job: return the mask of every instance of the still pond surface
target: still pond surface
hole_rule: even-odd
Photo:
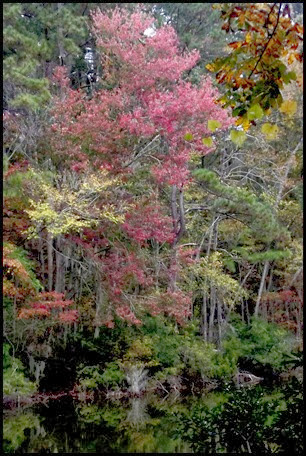
[[[230,387],[207,393],[199,397],[193,396],[184,397],[176,395],[169,395],[165,397],[154,395],[145,395],[140,398],[132,398],[121,400],[103,400],[93,403],[77,401],[68,396],[55,400],[49,400],[47,405],[37,405],[17,410],[5,411],[4,424],[4,453],[138,453],[209,453],[303,454],[303,438],[302,417],[303,411],[302,384],[296,380],[288,384],[275,387],[256,386],[238,389]]]

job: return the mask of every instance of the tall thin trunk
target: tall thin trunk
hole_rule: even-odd
[[[56,266],[55,287],[55,291],[59,293],[63,292],[64,272],[64,264],[63,257],[60,252],[61,248],[61,242],[60,238],[57,238],[56,243],[56,250],[55,254],[56,260]]]
[[[299,340],[301,339],[302,331],[302,314],[303,316],[301,302],[302,301],[298,300],[297,318],[297,339]]]
[[[58,49],[59,53],[60,65],[65,65],[66,61],[65,62],[66,54],[63,45],[64,38],[63,35],[63,30],[61,25],[59,23],[57,26],[57,41]],[[59,16],[60,22],[61,20],[61,10],[63,6],[63,3],[57,3],[57,9]]]
[[[256,316],[258,316],[260,303],[261,301],[262,294],[264,289],[265,283],[269,268],[269,260],[265,261],[262,275],[259,289],[256,304],[254,314]]]
[[[171,210],[173,223],[173,227],[175,234],[177,233],[178,229],[178,221],[177,202],[177,189],[176,185],[174,185],[172,186],[171,199]]]
[[[202,326],[201,331],[205,342],[206,340],[207,342],[207,296],[205,291],[203,291],[202,306],[201,313],[202,321],[201,319]]]
[[[15,293],[13,301],[13,329],[14,339],[16,335],[16,329],[17,311],[17,298]],[[17,279],[15,285],[17,289],[17,286],[18,284]]]
[[[159,244],[157,241],[156,245],[155,254],[155,287],[157,291],[159,287],[159,277],[160,269],[159,252]]]
[[[274,268],[272,265],[270,272],[269,280],[267,288],[267,292],[270,292],[272,287],[273,279],[273,272]]]
[[[216,300],[215,291],[214,287],[211,287],[210,300],[210,311],[209,326],[208,341],[211,342],[212,342],[213,336],[214,320],[215,316]]]
[[[96,325],[94,334],[94,338],[98,338],[100,333],[100,315],[101,313],[103,296],[101,286],[99,282],[97,286],[96,299],[96,308],[95,323]]]
[[[43,280],[45,276],[45,261],[43,247],[44,246],[42,237],[39,237],[39,247],[38,245],[39,253],[39,258],[41,266],[42,276]]]
[[[280,182],[278,192],[275,203],[275,210],[277,210],[280,203],[282,199],[283,193],[290,170],[294,162],[294,157],[296,153],[299,149],[303,139],[300,139],[297,145],[291,152],[288,160],[286,164],[284,174]],[[269,261],[264,262],[264,267],[262,276],[259,289],[255,308],[254,315],[257,316],[259,312],[259,307],[264,287],[268,273],[269,269]]]
[[[297,145],[291,152],[288,160],[286,164],[285,171],[282,179],[280,183],[278,192],[275,205],[277,209],[282,197],[283,193],[286,183],[288,175],[292,166],[294,162],[294,158],[296,153],[299,149],[302,142],[303,142],[303,138],[301,138]]]
[[[285,311],[288,325],[289,328],[290,320],[290,316],[288,302],[287,300],[285,303]]]
[[[245,301],[245,307],[246,315],[247,323],[249,326],[250,322],[250,315],[249,310],[248,301]]]
[[[47,246],[48,266],[48,287],[49,291],[52,291],[53,287],[53,239],[52,234],[48,232],[47,237]]]
[[[208,257],[210,254],[211,247],[212,243],[213,235],[213,226],[212,226],[209,233],[209,238],[207,247],[207,251],[206,253]]]
[[[241,298],[241,313],[242,321],[245,321],[244,310],[244,300],[245,299]]]
[[[222,334],[222,305],[219,299],[218,298],[217,306],[217,310],[218,328],[218,344],[219,348],[221,346]]]

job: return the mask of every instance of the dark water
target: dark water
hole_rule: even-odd
[[[214,391],[200,397],[192,396],[188,397],[174,396],[161,397],[151,395],[123,400],[101,401],[97,403],[84,403],[76,401],[70,397],[49,401],[47,406],[38,405],[5,413],[4,424],[4,452],[9,453],[180,453],[201,452],[205,454],[218,453],[239,453],[270,454],[281,453],[302,454],[303,431],[302,426],[303,400],[301,383],[296,382],[273,389],[260,386],[238,389],[226,388],[222,391]]]

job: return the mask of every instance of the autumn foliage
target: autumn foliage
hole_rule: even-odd
[[[51,292],[42,292],[37,295],[35,302],[33,299],[29,302],[27,307],[24,307],[19,311],[18,318],[25,320],[35,318],[45,318],[52,319],[52,321],[65,324],[70,324],[76,322],[78,317],[78,311],[76,310],[68,309],[75,303],[71,300],[66,300],[63,293]]]
[[[221,130],[226,129],[233,123],[227,112],[216,104],[218,93],[209,78],[204,78],[198,86],[194,86],[184,78],[200,59],[197,51],[181,53],[175,30],[169,26],[156,27],[152,18],[139,10],[131,14],[123,10],[116,9],[109,15],[97,10],[92,16],[93,30],[99,49],[103,72],[100,89],[95,91],[89,100],[83,92],[68,89],[65,79],[53,110],[52,140],[54,152],[75,171],[85,173],[92,167],[107,170],[110,176],[121,175],[123,179],[137,172],[138,161],[145,160],[148,171],[147,183],[150,188],[150,195],[143,204],[137,204],[136,197],[123,187],[119,201],[114,192],[113,207],[126,202],[125,220],[120,226],[121,233],[129,238],[131,245],[124,248],[117,243],[107,241],[113,237],[111,224],[105,224],[101,234],[109,248],[105,253],[98,255],[87,237],[81,235],[76,242],[81,245],[85,254],[94,259],[99,271],[98,275],[107,293],[105,308],[102,316],[96,321],[112,325],[114,315],[134,324],[140,323],[136,296],[143,296],[146,302],[151,302],[151,312],[158,310],[173,316],[180,323],[190,315],[190,297],[180,290],[178,283],[168,289],[173,268],[177,267],[165,252],[165,263],[169,273],[163,271],[163,285],[165,289],[160,298],[150,300],[153,280],[149,273],[152,263],[142,252],[142,248],[150,248],[150,241],[171,246],[174,242],[177,234],[174,229],[177,222],[170,214],[170,208],[165,201],[156,198],[159,191],[168,191],[168,186],[177,186],[182,190],[191,180],[189,161],[191,153],[202,156],[214,149],[202,139],[209,133],[208,122],[215,121]],[[153,30],[152,34],[145,33],[149,29]],[[57,70],[55,78],[59,79]]]
[[[297,75],[290,65],[295,61],[302,62],[303,58],[302,42],[303,38],[303,26],[293,21],[290,15],[290,4],[278,3],[222,3],[215,6],[221,10],[221,18],[223,22],[223,29],[237,39],[228,44],[229,52],[227,56],[216,59],[213,63],[206,66],[208,70],[216,73],[217,82],[226,88],[225,94],[219,99],[223,106],[231,106],[233,110],[233,115],[252,121],[259,116],[252,118],[251,109],[255,106],[267,113],[271,107],[273,108],[282,103],[282,90],[286,84],[297,79]]]

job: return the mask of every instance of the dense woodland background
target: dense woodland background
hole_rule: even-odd
[[[185,381],[194,387],[233,378],[241,368],[261,376],[266,372],[277,374],[294,369],[301,361],[303,324],[302,317],[302,67],[301,40],[302,4],[251,4],[223,4],[198,3],[4,3],[4,340],[5,394],[27,394],[35,390],[46,391],[75,387],[79,391],[130,387],[133,393],[141,391],[145,376],[154,387],[180,390]]]

